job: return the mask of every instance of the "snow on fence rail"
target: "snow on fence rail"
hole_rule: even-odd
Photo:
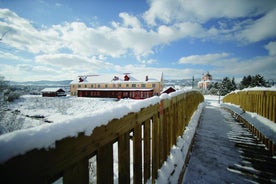
[[[223,102],[226,104],[222,104],[223,107],[229,109],[236,119],[244,123],[251,131],[254,134],[265,144],[267,148],[271,151],[272,155],[275,155],[276,135],[275,137],[276,127],[276,91],[271,90],[267,91],[262,90],[258,91],[254,90],[248,91],[241,91],[234,93],[229,94],[223,98]],[[254,116],[254,113],[259,114]]]
[[[259,90],[255,90],[239,91],[235,93],[231,93],[224,97],[223,100],[224,103],[231,103],[237,105],[239,105],[243,110],[251,112],[254,112],[262,116],[267,118],[275,123],[276,123],[276,90]]]
[[[96,156],[96,170],[97,175],[96,179],[97,183],[114,183],[114,151],[113,149],[114,143],[118,143],[118,183],[130,183],[131,179],[134,183],[144,183],[151,178],[157,178],[158,169],[160,168],[170,152],[170,148],[176,143],[178,137],[182,134],[190,119],[193,113],[204,99],[202,95],[196,91],[182,92],[184,91],[144,100],[139,102],[147,105],[137,105],[136,108],[130,109],[128,113],[117,115],[111,120],[102,116],[111,116],[110,111],[100,116],[108,122],[99,125],[95,128],[89,127],[89,121],[100,121],[100,118],[90,119],[86,117],[77,124],[74,122],[64,125],[65,132],[69,132],[66,138],[61,125],[50,125],[57,128],[41,128],[32,132],[20,131],[11,136],[4,137],[0,136],[0,171],[1,179],[10,183],[50,183],[61,177],[63,178],[63,183],[89,183],[89,159]],[[61,135],[54,134],[55,140],[49,139],[51,132],[44,132],[45,130],[49,131],[60,131]],[[23,137],[31,139],[35,137],[38,140],[24,140]],[[133,152],[130,146],[131,139],[133,142]],[[34,146],[28,146],[27,142],[31,142]],[[131,158],[133,158],[133,168],[131,168]],[[39,141],[43,146],[34,143]],[[39,136],[32,136],[32,134],[38,134]],[[24,137],[24,132],[29,135]],[[74,131],[70,127],[78,129]],[[23,147],[29,147],[24,151]]]

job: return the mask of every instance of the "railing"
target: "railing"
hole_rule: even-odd
[[[182,93],[169,99],[162,100],[158,103],[142,109],[137,113],[130,113],[122,118],[113,120],[106,125],[95,128],[91,136],[86,136],[82,132],[76,137],[68,137],[56,142],[56,147],[48,150],[42,149],[34,149],[21,156],[17,156],[0,165],[0,170],[1,180],[10,183],[50,183],[61,177],[64,184],[73,183],[89,183],[89,158],[96,158],[96,183],[114,183],[114,143],[118,144],[118,183],[145,183],[150,178],[157,178],[157,174],[158,170],[169,154],[172,145],[176,143],[177,137],[182,134],[193,113],[204,99],[200,93],[195,91]],[[133,168],[133,176],[130,175]],[[134,145],[132,150],[130,145]],[[131,162],[133,162],[133,166],[131,167]]]
[[[274,122],[275,124],[276,120],[276,91],[239,91],[241,92],[233,93],[229,94],[223,98],[223,102],[226,103],[231,103],[236,105],[240,105],[240,109],[241,108],[245,111],[254,112]],[[244,123],[244,124],[254,135],[258,137],[258,139],[262,141],[271,152],[272,155],[275,155],[275,151],[276,145],[275,139],[273,139],[273,133],[264,133],[268,131],[266,131],[262,130],[261,126],[250,123],[247,119],[243,118],[243,114],[238,114],[233,111],[229,109],[228,109],[235,117],[239,121]],[[271,135],[266,135],[266,134],[270,134]]]
[[[223,98],[223,102],[226,103],[230,103],[238,105],[245,111],[254,112],[274,122],[276,122],[276,91],[239,91],[241,92],[233,93],[229,94]]]

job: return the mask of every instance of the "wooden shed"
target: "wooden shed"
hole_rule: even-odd
[[[42,92],[42,96],[45,97],[53,97],[66,96],[65,90],[64,90],[61,88],[45,88],[40,92]]]
[[[164,94],[162,93],[167,93],[167,94],[177,91],[172,87],[170,87],[166,89],[161,93]]]

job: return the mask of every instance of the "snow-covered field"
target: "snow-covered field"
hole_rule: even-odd
[[[50,123],[54,123],[63,122],[71,119],[77,117],[85,116],[90,114],[95,113],[104,109],[123,104],[131,103],[136,101],[129,99],[124,99],[117,102],[117,99],[97,98],[80,98],[71,96],[61,97],[41,97],[41,95],[26,95],[12,103],[8,105],[8,110],[5,111],[2,118],[0,122],[0,134],[11,132],[16,130],[29,128],[38,126],[43,124]]]

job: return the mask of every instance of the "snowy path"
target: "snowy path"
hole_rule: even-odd
[[[276,159],[269,156],[263,145],[258,142],[249,132],[246,128],[232,118],[230,113],[215,105],[209,104],[204,109],[196,135],[189,163],[184,176],[183,184],[198,183],[276,183]]]

